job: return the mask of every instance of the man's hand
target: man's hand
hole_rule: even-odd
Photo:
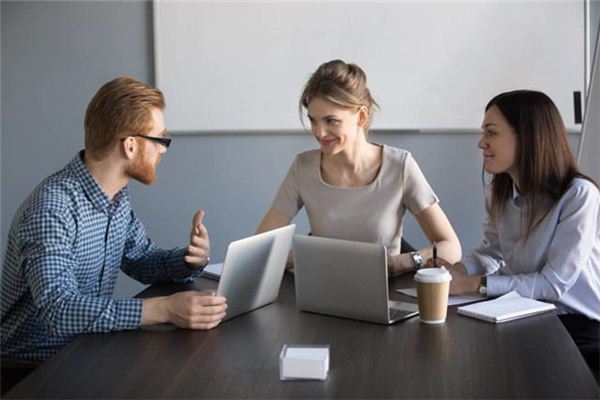
[[[226,315],[227,306],[225,297],[217,296],[213,293],[190,291],[186,291],[176,293],[167,297],[152,298],[144,300],[142,310],[142,325],[149,325],[168,322],[181,328],[192,329],[210,329],[216,327]]]
[[[202,222],[205,215],[204,210],[200,210],[194,215],[193,219],[192,230],[190,236],[190,243],[187,248],[187,253],[184,257],[184,259],[191,267],[196,269],[205,267],[209,263],[210,245],[208,231]]]
[[[211,329],[218,325],[225,316],[227,307],[226,301],[225,297],[217,296],[213,293],[190,291],[176,293],[168,297],[168,321],[173,324],[181,328],[196,329]]]

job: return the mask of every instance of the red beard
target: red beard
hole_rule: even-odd
[[[156,170],[158,165],[160,161],[160,157],[159,155],[154,163],[153,163],[148,160],[145,155],[145,146],[141,145],[141,150],[139,154],[133,161],[129,168],[127,168],[126,172],[131,178],[135,179],[140,182],[147,185],[153,184],[156,180]]]

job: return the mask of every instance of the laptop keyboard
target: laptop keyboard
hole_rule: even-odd
[[[394,308],[390,308],[390,320],[394,320],[399,319],[407,314],[408,313],[404,310],[402,310]]]
[[[390,320],[394,320],[404,318],[409,314],[413,313],[418,310],[417,305],[399,301],[389,300],[388,302],[389,308]]]

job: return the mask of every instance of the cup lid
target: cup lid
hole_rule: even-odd
[[[414,277],[415,282],[428,283],[439,283],[448,282],[452,280],[451,274],[443,267],[441,268],[423,268],[417,271]]]

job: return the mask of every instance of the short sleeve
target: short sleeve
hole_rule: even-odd
[[[292,218],[296,215],[299,210],[303,207],[303,202],[300,195],[299,188],[299,162],[298,157],[296,157],[289,169],[276,195],[271,207],[281,213]]]
[[[403,202],[413,215],[415,215],[436,203],[440,201],[432,189],[418,165],[410,153],[408,153],[405,159],[404,166],[404,172],[403,176],[404,180],[403,187]]]

